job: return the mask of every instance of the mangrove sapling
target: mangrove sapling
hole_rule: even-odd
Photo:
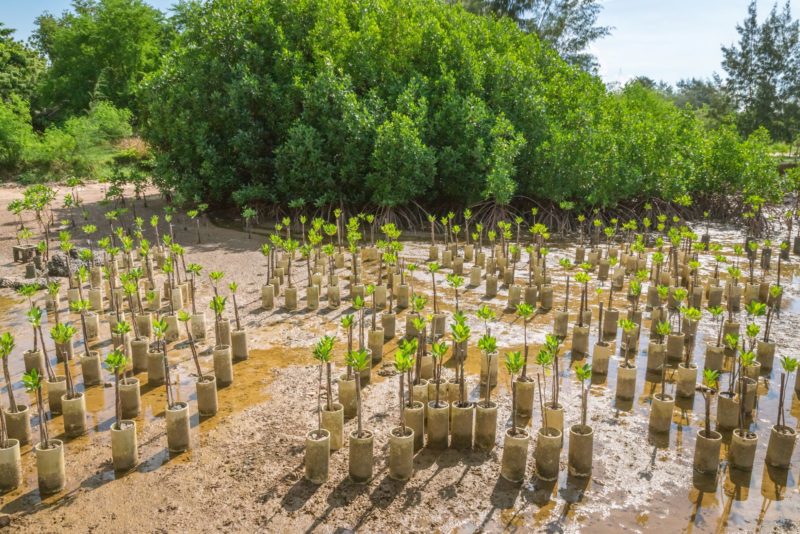
[[[486,366],[487,370],[486,377],[486,395],[485,397],[484,406],[488,408],[491,404],[491,369],[492,371],[491,362],[492,355],[497,352],[497,340],[487,332],[478,340],[478,346],[486,358]]]
[[[512,390],[512,407],[511,430],[511,436],[517,436],[517,392],[516,388],[517,384],[517,376],[526,364],[520,351],[512,351],[506,353],[505,366],[511,378]]]
[[[45,413],[41,386],[42,384],[41,377],[37,369],[33,369],[29,372],[23,374],[23,383],[27,392],[31,393],[35,393],[36,397],[37,410],[39,425],[41,449],[50,449],[49,435],[47,425],[47,418]]]
[[[575,281],[579,284],[581,284],[581,293],[578,317],[578,327],[584,327],[584,312],[588,307],[588,284],[590,280],[589,274],[582,270],[575,275]],[[565,301],[565,311],[568,311],[566,305],[566,298]]]
[[[536,362],[542,369],[544,374],[543,377],[543,385],[546,390],[546,379],[548,372],[550,372],[554,362],[554,357],[551,351],[549,351],[545,345],[537,352]],[[545,398],[545,403],[549,406],[556,407],[557,403],[553,402],[548,404]],[[552,393],[555,391],[555,387],[550,392]],[[538,373],[537,375],[537,381],[538,379]],[[554,379],[555,381],[555,374]]]
[[[428,269],[431,275],[433,296],[433,310],[434,314],[438,314],[439,310],[437,297],[436,274],[440,268],[438,262],[429,262],[428,265]]]
[[[516,308],[516,313],[523,321],[524,343],[524,365],[520,379],[520,380],[527,381],[528,345],[527,331],[528,323],[534,314],[533,308],[530,304],[524,303],[519,303]]]
[[[704,430],[706,438],[711,436],[711,401],[713,397],[717,393],[719,386],[719,372],[715,370],[705,369],[703,372],[703,379],[702,384],[697,387],[697,391],[703,394],[705,410]]]
[[[42,352],[44,356],[45,371],[47,375],[47,379],[53,383],[56,379],[55,373],[54,371],[48,355],[43,334],[42,324],[43,312],[41,308],[37,306],[33,306],[26,314],[29,322],[32,326],[34,330],[34,335],[38,335]]]
[[[455,302],[456,305],[455,310],[458,314],[460,309],[459,304],[459,289],[464,283],[464,277],[454,274],[447,274],[446,279],[447,283],[454,289]]]
[[[788,356],[781,357],[782,368],[778,404],[778,410],[776,424],[777,431],[785,433],[788,432],[789,428],[786,424],[784,411],[785,399],[785,391],[789,375],[797,370],[798,366],[798,360]]]
[[[770,339],[771,329],[776,315],[779,311],[780,298],[782,293],[782,287],[779,285],[772,285],[769,290],[769,305],[765,323],[763,339],[764,343],[769,343]]]
[[[9,400],[10,413],[17,413],[18,407],[14,396],[13,391],[8,362],[11,354],[15,346],[15,341],[13,335],[9,332],[4,332],[0,337],[0,359],[2,359],[3,372],[6,388]],[[2,419],[5,426],[5,417],[0,413],[0,419]],[[2,448],[6,448],[5,443]],[[6,436],[4,431],[3,436]]]
[[[76,330],[70,323],[57,323],[50,332],[51,337],[55,343],[57,353],[60,353],[63,360],[66,385],[66,395],[68,399],[74,399],[76,396],[72,375],[69,366],[69,357],[67,348],[76,332]]]
[[[405,376],[413,368],[415,359],[413,355],[413,351],[400,349],[395,355],[394,365],[399,377],[400,420],[401,436],[408,436],[407,428],[405,422]],[[417,346],[414,346],[414,352]],[[410,399],[410,403],[414,399]],[[438,398],[437,405],[438,407]]]
[[[190,291],[190,295],[192,307],[192,314],[197,316],[196,301],[196,284],[195,280],[200,274],[202,270],[202,266],[198,264],[194,263],[190,263],[187,267],[187,272],[189,273]]]
[[[467,324],[464,316],[457,313],[454,317],[455,322],[451,325],[451,329],[454,345],[454,354],[456,355],[458,368],[457,379],[459,386],[459,406],[464,407],[468,405],[466,398],[465,377],[465,362],[467,354],[467,344],[471,334],[471,329]]]
[[[215,318],[215,338],[218,346],[222,346],[222,341],[221,337],[222,333],[221,328],[222,315],[224,311],[227,297],[219,295],[215,295],[211,300],[209,304],[210,309],[214,312]]]
[[[178,311],[178,320],[184,324],[188,340],[192,355],[193,361],[195,365],[199,382],[203,382],[204,378],[200,364],[194,338],[189,327],[189,322],[192,316],[183,310]]]
[[[168,329],[168,325],[165,318],[153,319],[152,325],[153,333],[156,340],[156,346],[163,355],[164,379],[166,391],[167,409],[173,409],[175,404],[169,370],[169,365],[167,351],[166,334]]]
[[[365,349],[364,338],[364,309],[365,307],[363,298],[358,294],[353,300],[353,309],[357,312],[359,316],[358,325],[358,332],[359,350]]]
[[[314,359],[320,363],[320,392],[318,392],[318,410],[320,411],[320,429],[321,427],[321,399],[319,395],[321,395],[323,366],[325,367],[326,381],[325,389],[326,395],[326,411],[333,411],[333,405],[331,367],[331,360],[335,339],[331,336],[326,335],[321,338],[314,347],[313,354]]]
[[[681,287],[677,287],[673,292],[673,298],[676,309],[677,321],[677,330],[678,334],[683,333],[682,324],[682,312],[687,309],[682,305],[687,296],[687,290]]]
[[[417,343],[417,352],[414,376],[413,381],[413,385],[419,385],[422,378],[421,376],[422,368],[422,359],[426,351],[426,321],[424,317],[419,316],[412,319],[412,324],[417,335],[415,339]]]
[[[712,316],[715,322],[719,324],[717,332],[716,345],[718,347],[722,347],[722,341],[724,321],[723,322],[724,309],[720,306],[715,306],[713,307],[709,307],[708,310]]]
[[[238,285],[235,281],[228,284],[229,291],[230,289],[235,314],[236,328],[237,331],[241,331],[240,317],[236,298],[236,294],[238,289]]]
[[[440,392],[442,380],[442,371],[444,358],[448,350],[448,344],[444,341],[432,343],[431,353],[434,363],[434,377],[436,386],[435,397],[435,402],[434,406],[438,408],[442,407],[440,400]]]
[[[581,384],[581,425],[585,428],[587,425],[587,419],[588,397],[589,390],[586,386],[586,382],[591,379],[591,366],[588,362],[582,366],[576,367],[575,372],[577,377]]]
[[[361,383],[360,378],[360,373],[370,367],[370,356],[365,350],[361,349],[356,351],[348,351],[346,358],[346,364],[348,368],[355,371],[356,389],[357,423],[357,429],[356,436],[360,438],[365,436],[365,432],[363,431],[362,420]]]
[[[355,320],[353,314],[349,314],[342,317],[340,321],[341,326],[347,331],[347,346],[346,361],[353,352],[353,328]],[[346,365],[346,372],[347,380],[351,380],[352,376],[353,367],[348,363]]]
[[[111,371],[114,376],[115,402],[115,422],[111,427],[121,431],[124,427],[122,426],[123,422],[119,386],[121,372],[126,368],[128,362],[124,353],[116,347],[107,356],[104,362],[105,366]]]

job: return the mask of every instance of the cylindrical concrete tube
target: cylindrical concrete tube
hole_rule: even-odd
[[[217,345],[213,351],[213,359],[214,375],[215,375],[218,387],[225,387],[229,385],[233,382],[233,371],[231,347],[227,345]]]
[[[473,444],[474,428],[474,419],[475,409],[473,403],[468,403],[460,406],[458,402],[451,405],[451,440],[450,447],[457,449],[471,449]]]
[[[92,312],[87,312],[84,317],[86,325],[87,341],[93,341],[98,339],[99,335],[99,316]]]
[[[610,267],[610,262],[606,259],[601,259],[598,264],[598,280],[603,281],[607,280]]]
[[[610,308],[604,312],[603,325],[603,334],[607,336],[616,334],[618,326],[619,314],[619,310],[614,308]]]
[[[452,262],[452,251],[448,250],[444,250],[442,256],[442,266],[447,269],[451,268]]]
[[[66,380],[64,376],[56,376],[55,381],[46,380],[48,397],[48,404],[51,414],[51,415],[60,414],[62,413],[62,406],[61,399],[66,391]]]
[[[412,400],[419,402],[423,405],[424,416],[427,417],[427,403],[429,399],[428,396],[428,381],[422,378],[419,383],[412,386]],[[424,440],[424,431],[422,434]]]
[[[374,288],[374,295],[376,310],[381,311],[386,307],[387,293],[387,289],[385,285],[376,285]]]
[[[687,368],[684,363],[678,364],[677,377],[677,383],[676,392],[677,396],[687,398],[693,397],[695,393],[695,389],[697,381],[698,367],[692,363]]]
[[[738,426],[739,400],[736,396],[730,396],[727,392],[723,392],[718,396],[717,407],[717,426],[721,429],[730,430]]]
[[[463,270],[464,258],[460,257],[454,257],[452,266],[453,270],[453,274],[458,275],[463,275]]]
[[[672,418],[675,401],[672,396],[663,393],[654,395],[652,399],[649,420],[649,429],[654,432],[661,433],[669,433],[672,422]]]
[[[736,385],[736,390],[740,398],[744,404],[744,408],[746,412],[752,412],[755,407],[756,394],[757,390],[757,384],[756,380],[745,376],[744,381],[744,391],[742,391],[742,386],[741,382],[737,380]]]
[[[549,284],[545,284],[541,286],[540,297],[540,305],[541,309],[546,311],[552,309],[553,303],[553,287]]]
[[[103,302],[103,293],[102,289],[97,288],[93,288],[88,291],[88,298],[91,309],[97,312],[102,313],[104,309]]]
[[[752,469],[758,441],[757,434],[746,432],[742,433],[738,428],[733,431],[729,453],[730,462],[733,467],[745,471],[749,471]]]
[[[480,386],[484,388],[488,380],[489,386],[494,386],[497,384],[497,380],[499,367],[499,361],[498,352],[496,351],[490,354],[482,353],[480,360]]]
[[[710,286],[708,292],[708,307],[718,307],[722,305],[722,300],[724,288],[716,286]]]
[[[521,482],[525,477],[529,444],[530,440],[529,434],[524,430],[518,428],[516,434],[512,434],[512,429],[508,429],[505,434],[501,468],[501,476],[508,481],[515,483]]]
[[[566,338],[568,331],[569,312],[561,310],[555,312],[553,326],[553,334],[558,337]]]
[[[138,462],[138,443],[136,433],[136,426],[135,421],[129,420],[123,420],[119,423],[115,423],[111,428],[111,437],[112,459],[115,471],[127,471],[135,467]]]
[[[390,430],[389,441],[389,477],[395,480],[405,481],[409,479],[413,472],[414,442],[414,431],[407,426],[403,435],[403,427],[396,427]]]
[[[486,298],[494,298],[497,294],[498,279],[496,275],[492,274],[486,274],[485,294]]]
[[[474,443],[475,447],[481,450],[488,451],[495,447],[497,426],[497,404],[491,401],[488,405],[483,401],[479,401],[476,406],[475,419],[475,434]]]
[[[169,342],[177,341],[180,337],[180,333],[179,324],[178,320],[177,315],[166,315],[163,317],[167,324],[167,329],[165,335],[165,339]]]
[[[531,419],[533,411],[534,391],[535,382],[529,377],[526,380],[520,379],[516,382],[517,400],[517,413],[520,423],[524,423],[523,426]]]
[[[796,440],[796,431],[790,427],[774,425],[771,430],[766,457],[766,463],[771,466],[783,469],[789,469]]]
[[[613,350],[611,343],[600,341],[595,344],[592,360],[592,372],[601,375],[606,375],[608,371],[608,363]]]
[[[582,326],[574,325],[572,332],[572,353],[577,354],[584,355],[588,354],[589,344],[589,326]]]
[[[249,353],[247,339],[247,330],[243,328],[244,329],[231,331],[231,350],[233,359],[238,361],[247,360]]]
[[[560,404],[554,405],[548,402],[545,406],[545,414],[544,418],[546,422],[546,428],[555,429],[562,433],[562,438],[563,440],[564,424],[564,407]]]
[[[24,360],[25,372],[28,373],[33,369],[37,369],[40,377],[45,375],[45,364],[43,352],[40,350],[33,351],[29,350],[23,354]]]
[[[469,286],[475,287],[479,286],[481,282],[482,270],[479,265],[473,265],[470,271]]]
[[[412,429],[414,433],[414,452],[418,451],[424,446],[425,426],[424,404],[419,401],[414,401],[411,406],[406,405],[404,409],[404,418],[406,426]]]
[[[29,407],[21,404],[17,404],[17,411],[12,413],[8,410],[3,410],[6,423],[6,429],[8,438],[17,440],[22,446],[31,442],[31,434],[30,411]]]
[[[306,305],[308,310],[317,310],[319,307],[319,286],[311,284],[313,285],[306,287]]]
[[[131,342],[131,351],[132,367],[134,374],[148,370],[148,355],[149,343],[147,339],[141,338],[139,339],[133,339]]]
[[[716,346],[715,342],[707,344],[704,363],[704,368],[717,371],[722,371],[724,362],[724,346]]]
[[[634,398],[636,385],[636,376],[637,370],[635,364],[629,363],[627,367],[623,364],[618,367],[617,376],[616,397],[623,400],[629,400]]]
[[[767,371],[771,371],[773,367],[776,347],[775,342],[770,342],[758,341],[757,348],[757,360],[763,370]]]
[[[508,290],[507,309],[516,309],[517,305],[519,305],[521,301],[521,290],[520,286],[516,285],[510,285]]]
[[[341,294],[338,282],[334,282],[332,285],[328,285],[327,290],[327,298],[328,306],[332,308],[338,308],[341,303]]]
[[[428,261],[437,261],[439,256],[439,251],[437,246],[433,245],[431,245],[428,249],[429,253],[428,257]]]
[[[188,450],[191,446],[189,416],[188,404],[184,402],[176,402],[171,408],[167,407],[166,412],[167,435],[168,447],[169,452],[178,453]]]
[[[409,307],[410,295],[410,287],[406,284],[399,284],[397,287],[397,307],[400,309],[405,309]]]
[[[383,355],[384,333],[382,328],[377,328],[373,330],[371,328],[368,332],[368,347],[372,353],[372,362],[375,363],[382,361]]]
[[[648,345],[647,358],[647,371],[653,372],[656,371],[661,371],[665,361],[666,348],[666,344],[650,341]]]
[[[432,318],[431,325],[431,332],[435,339],[438,339],[444,336],[445,332],[445,323],[446,317],[444,313],[438,312],[440,313],[434,313]]]
[[[143,314],[137,314],[136,317],[137,326],[138,328],[140,337],[148,342],[151,338],[152,334],[152,313],[147,312]]]
[[[374,437],[371,431],[363,430],[359,437],[357,430],[353,430],[349,436],[349,475],[352,481],[361,484],[371,481],[373,475],[374,455]]]
[[[76,392],[74,397],[70,399],[65,392],[61,399],[64,428],[66,436],[73,437],[81,435],[86,432],[86,407],[84,394],[80,392]]]
[[[148,351],[147,356],[147,365],[148,385],[153,386],[158,386],[164,384],[165,379],[164,368],[164,353],[159,350],[154,351]]]
[[[357,413],[357,402],[355,374],[353,373],[349,379],[348,379],[346,374],[342,374],[339,378],[338,383],[338,399],[343,407],[343,415],[345,419],[350,419],[356,417]]]
[[[697,433],[695,451],[693,461],[694,470],[700,473],[709,474],[716,473],[719,465],[720,458],[721,438],[721,434],[715,431],[711,431],[707,436],[704,428]]]
[[[285,308],[289,311],[295,311],[297,308],[297,287],[287,287],[285,291]]]
[[[541,428],[538,432],[537,437],[537,441],[534,454],[537,476],[542,480],[549,481],[557,479],[560,468],[560,455],[562,447],[563,437],[562,432],[554,428]]]
[[[97,385],[102,383],[102,377],[101,362],[99,354],[97,351],[90,351],[88,356],[84,355],[80,356],[80,362],[83,381],[86,387]]]
[[[384,335],[384,340],[389,340],[394,338],[396,334],[396,314],[392,312],[382,313],[381,320],[381,324],[383,329]]]
[[[526,286],[524,292],[524,299],[525,303],[535,308],[537,306],[538,294],[538,288],[532,285],[530,286]]]
[[[327,410],[327,406],[323,403],[323,408],[321,412],[321,427],[329,432],[330,442],[330,450],[335,451],[339,449],[343,446],[343,428],[344,422],[343,407],[339,402],[335,402],[330,404],[332,405],[332,410]]]
[[[209,417],[216,414],[218,410],[218,400],[216,379],[215,375],[203,374],[203,380],[196,380],[196,392],[198,412],[201,417]]]
[[[0,491],[9,491],[17,488],[22,483],[22,470],[19,440],[12,438],[8,438],[5,447],[0,447]]]
[[[264,284],[261,289],[261,301],[263,309],[271,310],[274,306],[275,287],[272,284]]]
[[[191,324],[190,328],[192,336],[195,341],[205,340],[207,333],[207,322],[205,314],[201,312],[202,313],[193,314],[191,317]]]
[[[177,311],[183,308],[184,302],[183,295],[179,288],[173,288],[170,292],[170,299],[172,304],[172,308]]]
[[[570,428],[569,437],[568,467],[570,475],[579,477],[590,476],[592,469],[593,443],[593,429],[587,425],[574,425]]]
[[[33,447],[36,458],[38,487],[41,494],[47,495],[59,492],[64,488],[66,480],[65,473],[65,465],[63,441],[56,439],[49,439],[49,448],[43,449],[43,443],[39,443]]]
[[[685,341],[685,334],[671,334],[667,336],[667,343],[666,352],[668,360],[673,361],[681,360],[683,356]]]
[[[426,354],[422,356],[421,363],[421,378],[429,380],[433,377],[433,359],[430,354]]]
[[[121,410],[123,419],[132,419],[138,416],[140,412],[141,400],[140,387],[140,383],[138,379],[134,377],[130,377],[121,379],[119,387]]]
[[[324,429],[317,429],[306,434],[305,447],[305,478],[312,483],[319,485],[324,483],[328,480],[330,449],[330,435],[328,431]]]
[[[426,429],[427,431],[427,444],[429,448],[448,448],[449,426],[449,412],[450,410],[449,403],[444,400],[441,400],[438,408],[434,399],[428,402],[428,413]]]

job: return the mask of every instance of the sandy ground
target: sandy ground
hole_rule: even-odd
[[[329,482],[316,487],[303,479],[304,437],[316,424],[317,371],[309,354],[313,344],[322,334],[337,334],[337,368],[343,369],[344,334],[338,324],[350,301],[330,310],[323,299],[320,310],[289,313],[280,308],[266,312],[260,308],[260,287],[264,281],[264,260],[258,250],[264,238],[212,225],[204,226],[199,246],[192,226],[176,220],[175,239],[186,247],[187,260],[203,265],[204,273],[223,269],[226,281],[238,281],[242,321],[249,330],[250,359],[236,364],[234,385],[219,391],[220,414],[203,421],[197,416],[190,353],[181,340],[170,351],[179,398],[191,402],[193,449],[176,457],[167,453],[164,416],[165,388],[142,388],[143,413],[137,420],[141,463],[128,474],[115,473],[111,464],[109,428],[113,418],[113,388],[96,386],[86,390],[91,429],[86,436],[66,441],[67,489],[42,501],[37,489],[35,465],[30,446],[23,447],[24,485],[2,497],[2,509],[16,532],[102,531],[129,532],[269,531],[369,532],[580,531],[767,531],[791,532],[800,530],[800,495],[796,481],[800,455],[796,449],[792,470],[784,477],[765,469],[763,459],[777,404],[777,371],[762,379],[755,430],[760,435],[755,469],[747,479],[733,478],[724,465],[715,484],[701,493],[692,483],[694,437],[701,424],[703,401],[699,396],[680,404],[668,439],[647,435],[650,396],[660,388],[643,374],[648,332],[643,332],[638,359],[640,372],[635,402],[626,404],[614,400],[617,363],[612,360],[608,377],[593,380],[588,416],[595,433],[594,472],[587,480],[567,476],[565,443],[560,480],[548,484],[535,477],[531,457],[525,483],[513,486],[499,477],[503,429],[510,424],[509,376],[503,370],[494,397],[500,408],[497,446],[491,453],[423,450],[416,456],[413,479],[403,484],[388,478],[388,430],[398,424],[397,377],[386,376],[388,365],[376,366],[364,399],[365,425],[375,432],[375,478],[365,486],[347,480],[347,447],[332,454]],[[18,347],[10,363],[17,400],[27,398],[20,384],[22,352],[31,342],[24,314],[26,304],[8,289],[0,290],[3,327],[16,334]],[[787,285],[784,309],[774,335],[782,353],[797,354],[800,342],[794,333],[800,326],[797,284]],[[505,307],[507,290],[489,302],[500,316],[493,328],[502,351],[521,347],[523,326]],[[23,268],[10,262],[15,220],[4,208],[0,213],[0,277],[22,276]],[[567,427],[580,419],[579,385],[568,368],[561,377]],[[91,184],[80,191],[93,222],[104,230],[101,186]],[[552,326],[552,313],[537,317],[529,329],[533,355]],[[472,348],[467,362],[471,399],[478,399],[477,369],[479,353]],[[482,300],[483,286],[468,289],[461,297],[461,307],[471,312]],[[403,255],[409,261],[425,262],[427,245],[407,242]],[[800,404],[791,391],[787,395],[787,424],[796,427]],[[212,292],[205,276],[198,295],[198,309],[206,310]],[[415,290],[431,295],[429,275],[419,271],[414,278]],[[18,187],[0,187],[0,208],[22,193]],[[162,207],[154,194],[147,209],[137,202],[136,213],[145,218]],[[444,310],[454,309],[453,291],[439,285]],[[301,262],[294,271],[297,284],[304,288],[306,267]],[[738,238],[737,233],[722,228],[714,233],[720,241]],[[109,350],[108,326],[102,323],[100,351]],[[52,436],[62,434],[60,415],[49,421]],[[469,318],[474,340],[484,327],[474,316]],[[386,342],[384,362],[390,361],[398,339]],[[211,357],[203,345],[202,368],[212,369]],[[700,336],[712,336],[713,326],[707,318]],[[576,364],[566,346],[562,366]],[[554,246],[552,265],[567,251]],[[403,333],[406,311],[398,314],[398,332]],[[556,275],[556,294],[563,294],[563,281]],[[79,245],[85,244],[79,230],[73,231]],[[350,294],[343,276],[342,296]],[[537,408],[533,429],[541,425]],[[531,363],[529,373],[541,372]],[[355,426],[349,421],[345,433]]]

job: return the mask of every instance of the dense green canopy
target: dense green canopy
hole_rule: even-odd
[[[233,196],[241,203],[284,202],[299,198],[315,203],[402,205],[411,201],[465,205],[488,199],[504,205],[518,194],[555,201],[570,200],[589,205],[610,205],[628,198],[658,196],[670,199],[684,192],[766,192],[777,176],[767,155],[768,137],[757,131],[749,140],[741,140],[732,126],[708,132],[692,111],[679,108],[641,83],[610,93],[598,78],[571,66],[509,20],[471,15],[462,8],[429,0],[214,0],[189,3],[180,8],[182,31],[161,70],[147,82],[145,135],[158,151],[160,180],[189,198],[200,197],[223,203]]]

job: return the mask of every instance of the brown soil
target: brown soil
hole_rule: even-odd
[[[193,226],[180,220],[175,223],[175,239],[186,247],[187,259],[205,267],[198,298],[198,310],[206,310],[211,293],[206,274],[214,269],[226,271],[225,281],[238,281],[242,321],[249,330],[250,359],[234,365],[234,385],[219,391],[219,414],[200,421],[194,400],[194,366],[185,340],[169,350],[178,399],[190,402],[193,449],[175,457],[166,450],[164,386],[149,390],[141,373],[143,413],[137,420],[141,462],[131,474],[115,474],[111,465],[109,428],[113,419],[113,389],[107,385],[86,390],[90,431],[86,436],[66,441],[67,489],[43,500],[38,493],[32,447],[23,447],[24,485],[2,497],[2,512],[10,514],[12,527],[18,532],[106,531],[134,532],[371,531],[547,531],[690,530],[704,532],[734,530],[796,531],[800,526],[800,496],[794,477],[763,468],[766,445],[777,407],[777,368],[759,384],[759,407],[754,428],[760,438],[755,469],[748,477],[723,469],[712,488],[691,476],[695,433],[702,428],[703,400],[678,401],[672,430],[667,439],[647,435],[649,399],[661,390],[659,379],[644,376],[648,328],[643,328],[638,357],[637,399],[627,404],[614,400],[618,355],[610,364],[608,377],[594,377],[589,404],[589,422],[595,433],[593,476],[585,480],[567,476],[565,440],[560,480],[548,484],[533,477],[532,441],[527,480],[518,487],[499,478],[503,430],[510,425],[509,377],[503,369],[493,399],[499,406],[498,446],[490,453],[422,450],[416,457],[413,479],[403,484],[387,478],[388,433],[398,422],[397,379],[392,377],[390,362],[398,339],[387,341],[383,365],[376,366],[364,393],[365,427],[375,432],[375,478],[365,486],[347,480],[347,446],[332,455],[329,482],[318,487],[303,480],[304,437],[316,424],[317,370],[311,358],[311,346],[322,334],[337,334],[335,377],[341,373],[345,335],[338,323],[350,302],[330,311],[323,297],[319,311],[307,312],[304,307],[305,263],[296,261],[294,278],[301,292],[300,311],[261,310],[260,288],[264,281],[264,260],[258,250],[262,239],[221,227],[205,226],[198,246]],[[13,331],[18,343],[11,362],[16,399],[31,404],[20,384],[22,353],[31,343],[24,312],[27,305],[8,289],[0,290],[3,328]],[[783,355],[799,351],[800,305],[787,268],[783,313],[772,335]],[[505,307],[507,289],[502,285],[498,297],[489,302],[500,315],[493,328],[502,352],[521,349],[523,327],[519,319]],[[571,356],[568,342],[562,352],[561,404],[565,407],[565,429],[580,421],[579,385],[568,367],[585,361]],[[0,212],[0,276],[21,276],[23,268],[10,262],[15,221],[4,208]],[[470,314],[473,338],[467,362],[470,401],[481,395],[477,382],[480,354],[473,342],[483,330],[482,322]],[[532,360],[552,326],[552,312],[535,318],[528,328]],[[81,193],[93,221],[104,231],[101,185],[89,185]],[[466,289],[461,296],[461,308],[470,312],[483,302],[483,287]],[[427,244],[407,242],[403,257],[425,264]],[[714,327],[706,316],[702,323],[695,360],[702,360],[703,340],[713,337]],[[787,424],[796,428],[800,402],[787,392]],[[563,275],[554,268],[554,309],[563,306]],[[414,277],[414,288],[431,296],[430,277],[422,268]],[[442,283],[438,292],[445,312],[454,310],[453,290]],[[19,187],[0,187],[0,208],[22,193]],[[161,205],[153,194],[146,209],[137,201],[137,214],[146,218]],[[208,345],[202,345],[201,363],[205,371],[213,368]],[[61,416],[48,422],[52,437],[62,437]],[[108,325],[102,321],[100,351],[109,350]],[[725,228],[714,239],[731,241],[738,235]],[[552,265],[568,251],[553,246]],[[397,314],[398,333],[404,331],[406,311]],[[577,293],[572,292],[572,324],[576,316]],[[620,291],[614,305],[624,310],[624,294]],[[537,396],[533,430],[540,428]],[[340,285],[343,299],[350,294],[344,279]],[[445,375],[452,377],[454,363],[450,358]],[[345,434],[354,428],[355,421],[348,421]],[[797,467],[800,454],[796,448],[793,465]],[[531,376],[542,371],[531,363]],[[72,232],[83,246],[79,229]],[[591,346],[597,330],[593,321]],[[518,269],[520,283],[527,276]]]

